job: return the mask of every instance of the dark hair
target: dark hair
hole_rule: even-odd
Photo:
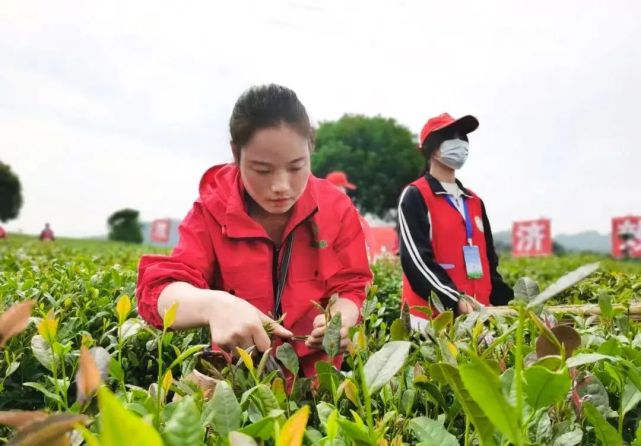
[[[234,156],[238,158],[240,149],[245,146],[257,130],[277,126],[284,122],[291,126],[304,137],[308,138],[310,145],[310,150],[313,146],[314,131],[305,108],[294,91],[286,87],[274,84],[254,86],[248,89],[240,96],[235,105],[229,123],[231,138],[231,142],[235,148]]]
[[[461,133],[456,129],[446,128],[441,130],[435,131],[429,134],[421,147],[421,151],[426,159],[426,164],[425,173],[429,172],[430,166],[430,159],[432,155],[440,146],[444,141],[459,138],[468,141],[467,134]]]

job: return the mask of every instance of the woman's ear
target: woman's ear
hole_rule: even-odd
[[[232,153],[234,160],[235,163],[238,164],[240,160],[240,149],[235,143],[231,142],[230,141],[230,145],[232,152]]]

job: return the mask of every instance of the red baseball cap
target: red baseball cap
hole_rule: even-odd
[[[326,179],[336,186],[339,187],[343,187],[347,189],[354,190],[357,188],[355,185],[349,182],[346,173],[341,171],[335,171],[330,173],[326,177]]]
[[[473,116],[467,115],[455,120],[452,116],[447,113],[444,113],[440,115],[429,119],[423,127],[420,134],[419,143],[419,148],[423,146],[424,142],[431,133],[447,128],[454,128],[465,134],[472,132],[478,128],[479,124],[478,120]]]

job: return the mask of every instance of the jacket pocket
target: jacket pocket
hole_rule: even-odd
[[[314,250],[317,252],[305,253],[299,256],[293,256],[290,268],[291,278],[292,282],[323,281],[328,279],[342,269],[342,265],[339,258],[331,248]]]
[[[266,269],[263,264],[248,264],[240,268],[229,268],[221,272],[222,278],[222,290],[239,298],[246,300],[263,312],[271,312],[273,304],[272,299],[272,293],[271,270]]]

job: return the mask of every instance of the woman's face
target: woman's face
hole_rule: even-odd
[[[469,142],[468,135],[458,131],[450,131],[443,136],[442,141],[452,140],[457,139]],[[433,151],[430,157],[432,160],[440,163],[439,159],[441,155],[440,147]]]
[[[308,139],[301,135],[293,128],[285,123],[279,126],[257,130],[246,145],[238,150],[239,157],[238,161],[242,180],[245,188],[253,200],[266,212],[272,214],[283,214],[288,212],[304,192],[310,173],[310,149]]]

